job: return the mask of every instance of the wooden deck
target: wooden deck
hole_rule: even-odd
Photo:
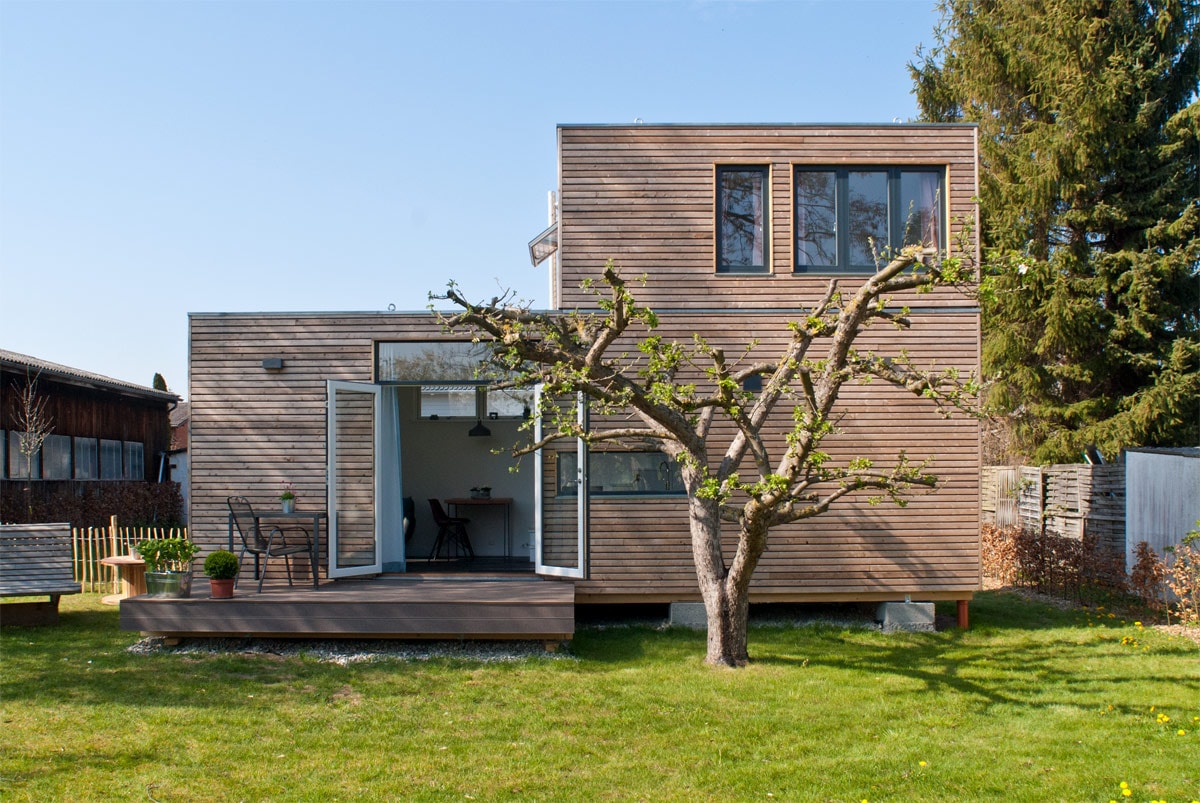
[[[323,582],[317,590],[305,585],[287,586],[285,582],[265,586],[261,595],[248,577],[239,586],[233,599],[210,599],[206,578],[195,577],[191,598],[163,599],[141,596],[124,599],[120,606],[120,628],[173,637],[243,637],[457,639],[521,639],[555,641],[571,640],[574,632],[574,584],[524,577],[438,577],[406,575]]]

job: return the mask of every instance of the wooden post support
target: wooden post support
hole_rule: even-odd
[[[118,547],[118,519],[116,515],[110,516],[109,537],[110,543],[108,557],[114,557],[123,554]],[[110,590],[111,594],[115,594],[119,593],[119,572],[110,572]]]
[[[957,627],[961,629],[968,629],[969,625],[968,612],[969,600],[957,600]]]

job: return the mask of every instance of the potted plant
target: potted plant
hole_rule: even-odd
[[[284,490],[279,497],[281,502],[282,512],[289,514],[294,512],[295,508],[295,494],[291,482],[284,481]]]
[[[215,550],[205,558],[203,566],[204,573],[210,578],[211,596],[214,599],[232,598],[236,577],[240,568],[240,562],[234,554],[227,550]]]
[[[148,596],[172,598],[184,598],[190,595],[192,571],[191,563],[199,548],[192,542],[184,538],[147,539],[138,543],[135,548],[146,564],[146,585]]]

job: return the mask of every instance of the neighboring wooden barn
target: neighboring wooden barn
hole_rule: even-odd
[[[25,521],[25,498],[31,494],[36,500],[48,500],[57,494],[79,495],[104,485],[121,482],[154,483],[161,478],[162,458],[170,447],[169,411],[179,402],[179,396],[9,351],[0,349],[0,463],[6,520]],[[21,426],[18,422],[21,393],[29,382],[36,382],[37,395],[45,400],[44,415],[51,424],[49,434],[31,462],[20,451]],[[110,510],[95,521],[73,520],[75,525],[102,524],[115,510]],[[63,510],[50,513],[54,520],[63,520]]]
[[[698,600],[685,499],[658,453],[584,451],[574,443],[558,445],[511,473],[512,459],[493,451],[518,440],[525,402],[498,399],[450,364],[470,353],[470,344],[448,338],[430,315],[418,313],[195,313],[190,316],[191,533],[209,549],[229,540],[227,496],[247,495],[258,509],[275,510],[285,482],[296,489],[299,510],[327,512],[330,539],[322,538],[322,572],[331,577],[436,568],[429,556],[437,533],[425,499],[460,500],[479,566],[522,569],[573,584],[577,602],[615,602]],[[659,334],[683,340],[700,331],[715,344],[739,350],[758,338],[757,356],[770,356],[787,336],[787,321],[822,294],[833,276],[849,289],[869,271],[851,246],[820,233],[803,214],[835,216],[840,232],[856,224],[841,197],[875,186],[879,229],[898,240],[908,224],[896,207],[918,207],[920,223],[942,246],[960,248],[955,236],[975,217],[976,159],[974,126],[560,126],[557,222],[541,236],[553,252],[553,300],[557,309],[585,308],[595,300],[578,288],[612,257],[626,276],[648,276],[634,294],[660,316]],[[846,388],[842,433],[828,443],[833,460],[932,456],[943,485],[902,508],[855,499],[818,518],[775,530],[752,587],[754,601],[968,599],[979,586],[979,425],[969,418],[942,418],[920,400],[877,383]],[[979,369],[978,306],[963,295],[943,290],[891,301],[910,307],[911,331],[879,326],[865,334],[859,347],[909,354],[917,364]],[[750,235],[731,246],[719,196],[744,179],[756,194]],[[416,526],[405,536],[403,497],[415,499]],[[742,265],[730,254],[749,243],[752,264]],[[486,485],[493,502],[463,500]],[[782,439],[788,414],[771,425]]]

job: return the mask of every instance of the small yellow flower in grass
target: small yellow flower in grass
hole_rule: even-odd
[[[918,762],[919,766],[923,767],[927,766],[927,762],[923,760],[922,760]]]
[[[1183,729],[1180,729],[1177,731],[1177,735],[1182,736],[1183,736],[1187,735],[1187,731]]]
[[[1140,628],[1144,627],[1141,621],[1135,621],[1134,624],[1136,627]]]
[[[1132,796],[1132,791],[1127,788],[1122,790],[1122,795],[1126,797],[1128,797]]]

